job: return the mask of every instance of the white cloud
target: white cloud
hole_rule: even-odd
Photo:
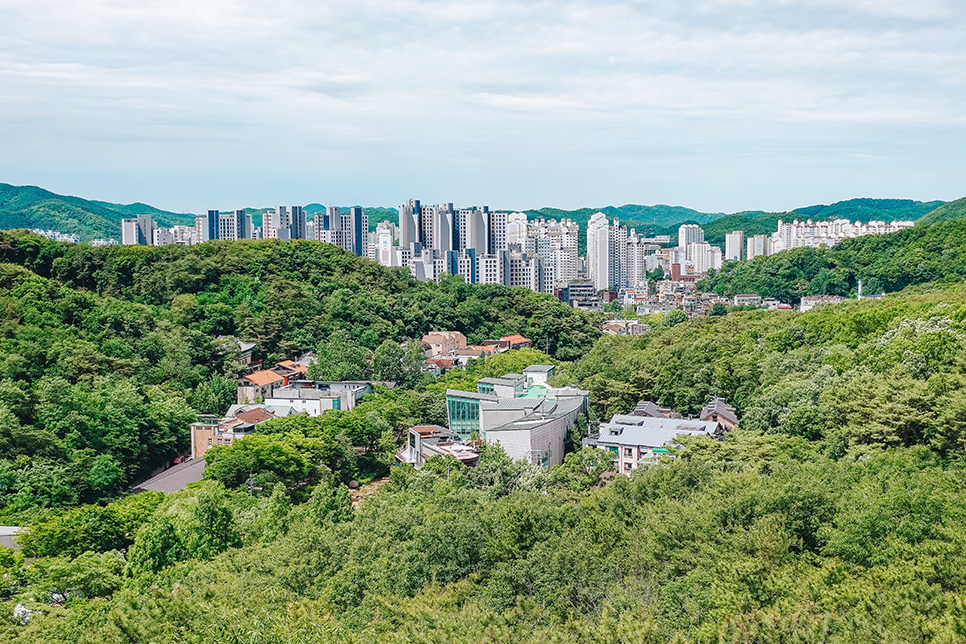
[[[559,197],[585,204],[646,200],[656,184],[669,199],[682,204],[722,157],[747,159],[734,169],[756,174],[779,155],[796,172],[828,178],[801,146],[850,159],[904,158],[909,163],[946,163],[927,187],[938,192],[953,175],[945,146],[963,142],[966,45],[962,7],[940,0],[913,3],[885,0],[722,0],[690,3],[659,0],[632,3],[400,1],[158,2],[37,0],[31,3],[0,1],[0,144],[10,151],[0,180],[73,185],[75,158],[86,157],[85,177],[102,176],[83,191],[95,197],[107,187],[126,198],[151,199],[153,172],[200,181],[211,172],[210,190],[225,200],[238,184],[219,175],[258,176],[260,182],[244,181],[242,199],[255,203],[309,175],[326,176],[372,195],[365,203],[391,203],[412,194],[407,185],[427,186],[447,200],[479,199],[473,179],[490,172],[529,178],[489,182],[490,202],[561,203]],[[716,209],[756,207],[755,180],[721,185],[720,205],[687,203]],[[588,159],[627,167],[562,191],[554,176],[580,176]],[[881,163],[831,178],[836,185],[879,186]],[[923,189],[896,165],[887,184],[901,196]],[[663,159],[682,173],[653,184],[637,180]],[[203,209],[199,194],[164,191],[172,207]],[[116,162],[134,148],[143,160]],[[962,186],[949,186],[941,197],[956,197]],[[553,169],[526,160],[552,159]]]

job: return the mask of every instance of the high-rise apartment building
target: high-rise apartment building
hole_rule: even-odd
[[[254,238],[254,228],[251,214],[247,214],[245,210],[236,210],[233,212],[219,214],[218,222],[219,222],[217,239],[232,241]]]
[[[726,239],[724,261],[739,261],[743,259],[743,255],[745,244],[744,231],[734,231],[726,235]]]
[[[122,240],[122,244],[127,245],[153,245],[154,231],[156,227],[150,214],[139,214],[135,218],[123,219],[121,223]]]
[[[682,248],[687,248],[688,244],[704,242],[704,231],[698,224],[686,224],[679,227],[677,245]]]
[[[751,260],[760,256],[766,256],[772,253],[771,244],[771,238],[766,235],[756,235],[747,239],[747,246],[746,259]]]

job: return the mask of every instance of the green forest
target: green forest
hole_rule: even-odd
[[[858,280],[863,280],[863,290],[866,295],[897,292],[911,285],[933,282],[959,283],[966,275],[966,220],[958,219],[928,225],[920,225],[888,235],[868,236],[846,239],[829,249],[798,248],[747,261],[726,263],[719,272],[712,272],[696,285],[699,289],[729,296],[741,293],[753,293],[791,303],[799,301],[802,296],[824,294],[848,296],[857,294]]]
[[[963,222],[949,221],[881,237],[851,240],[827,251],[792,252],[735,265],[705,280],[720,292],[764,288],[806,295],[823,269],[852,289],[856,279],[878,279],[888,296],[798,312],[751,310],[700,318],[656,317],[643,337],[600,336],[600,319],[526,290],[467,285],[457,278],[430,285],[317,242],[214,242],[195,247],[108,247],[60,244],[24,233],[0,233],[0,524],[26,526],[19,551],[0,549],[1,640],[14,642],[317,643],[326,642],[742,642],[961,642],[966,636],[966,264]],[[405,428],[419,422],[445,423],[445,388],[473,389],[475,380],[550,361],[559,367],[554,382],[590,391],[590,425],[650,399],[688,416],[719,395],[734,405],[742,423],[723,440],[690,439],[660,464],[615,477],[605,452],[580,448],[577,433],[563,465],[547,469],[508,459],[499,447],[485,446],[475,469],[439,457],[417,472],[391,462]],[[176,494],[124,494],[128,486],[185,448],[187,423],[199,413],[221,413],[233,399],[237,353],[223,335],[255,340],[259,357],[272,362],[314,349],[317,375],[393,380],[350,412],[271,420],[242,441],[210,450],[205,481]],[[421,372],[407,342],[433,329],[459,329],[474,342],[515,332],[534,339],[536,348],[494,356],[434,380]],[[346,481],[381,479],[378,490],[354,505]],[[260,490],[249,493],[245,480],[254,472]]]

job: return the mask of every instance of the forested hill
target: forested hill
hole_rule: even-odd
[[[493,285],[466,285],[459,276],[441,284],[417,282],[406,270],[386,268],[331,245],[310,241],[282,242],[275,240],[207,243],[195,246],[114,246],[97,248],[54,242],[25,232],[0,233],[0,262],[15,263],[66,286],[136,303],[166,308],[186,327],[200,329],[211,335],[239,335],[258,342],[258,354],[270,359],[286,359],[311,348],[337,330],[347,331],[355,342],[374,350],[386,338],[400,341],[440,329],[462,331],[473,343],[518,332],[565,361],[579,357],[599,335],[597,317],[562,304],[551,295]]]
[[[739,293],[753,293],[787,302],[797,302],[804,295],[828,294],[845,296],[856,294],[858,280],[862,280],[865,294],[888,293],[901,290],[907,286],[940,280],[959,281],[966,277],[966,219],[958,219],[924,226],[920,225],[888,235],[862,237],[844,240],[830,249],[797,248],[749,261],[726,263],[718,273],[711,273],[698,284],[698,288],[729,296]]]
[[[319,447],[354,414],[331,411],[316,420],[301,415],[269,422],[232,446],[212,447],[215,464],[234,461],[253,468],[267,489],[250,493],[243,482],[253,470],[236,466],[235,477],[211,467],[211,480],[177,494],[150,493],[49,513],[34,521],[22,539],[25,553],[0,550],[3,605],[9,616],[20,603],[18,618],[0,621],[0,640],[20,643],[204,642],[205,644],[855,644],[868,642],[951,644],[966,638],[966,288],[962,284],[913,287],[879,301],[848,302],[811,311],[739,311],[672,325],[672,317],[651,319],[654,330],[643,336],[602,338],[576,364],[562,365],[559,379],[591,389],[593,411],[600,416],[630,411],[641,397],[694,414],[711,396],[723,396],[738,408],[741,425],[722,440],[681,438],[686,447],[626,475],[603,476],[611,467],[610,453],[591,449],[568,454],[564,464],[548,469],[513,460],[485,444],[477,468],[434,457],[419,472],[402,465],[358,508],[327,467],[334,455]],[[90,332],[117,323],[124,300],[93,299],[84,307],[84,293],[14,269],[0,283],[18,282],[16,295],[44,287],[58,298],[32,298],[20,324],[3,329],[25,342],[43,338],[35,326],[67,323]],[[45,380],[36,424],[57,423],[74,445],[86,437],[78,423],[103,406],[102,420],[117,423],[121,401],[103,394],[105,379],[93,380],[97,396]],[[36,456],[13,459],[0,473],[0,485],[9,485],[13,473],[30,472],[31,494],[65,490],[41,486],[53,466]],[[387,392],[364,404],[368,413],[355,420],[382,418],[401,401]],[[30,384],[0,386],[1,405]],[[95,472],[82,450],[72,471]],[[124,342],[140,349],[157,343],[124,335]],[[170,333],[166,319],[153,332]],[[8,412],[0,428],[15,427]]]
[[[120,238],[120,219],[133,217],[139,214],[151,214],[158,225],[169,227],[178,224],[194,224],[194,215],[164,211],[142,203],[126,204],[116,204],[56,194],[35,186],[16,186],[0,183],[0,229],[31,229],[54,230],[62,233],[75,234],[86,240],[98,238]]]

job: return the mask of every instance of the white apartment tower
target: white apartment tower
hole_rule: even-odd
[[[739,261],[743,259],[743,253],[745,245],[745,240],[743,231],[734,231],[726,235],[726,239],[724,261]]]
[[[677,245],[682,248],[687,248],[688,245],[692,243],[699,243],[704,241],[704,232],[698,224],[686,224],[679,227],[678,237],[678,241]]]

